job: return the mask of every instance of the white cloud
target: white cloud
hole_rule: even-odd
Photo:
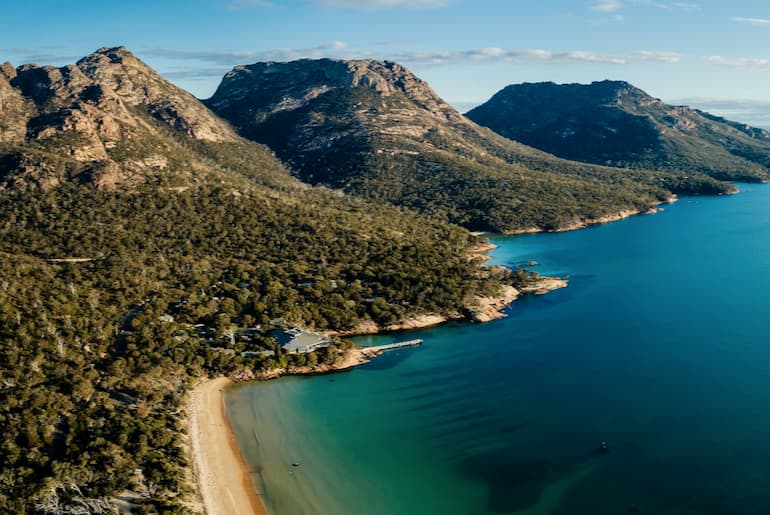
[[[606,13],[613,12],[620,10],[624,6],[621,2],[617,0],[599,0],[594,2],[591,8],[593,11]]]
[[[620,14],[620,10],[627,10],[628,7],[653,7],[659,9],[670,11],[676,11],[691,12],[699,10],[699,5],[688,2],[665,2],[654,0],[625,0],[625,2],[618,0],[595,0],[590,7],[592,11],[609,14],[614,14],[614,16],[598,20],[599,23],[605,23],[613,21],[620,22],[624,21],[624,16]]]
[[[4,54],[10,54],[15,59],[22,63],[37,63],[43,65],[49,64],[54,65],[63,65],[75,62],[83,57],[82,55],[77,55],[70,50],[51,46],[44,46],[36,49],[15,47],[7,48],[0,48],[0,57]],[[0,58],[1,63],[6,58]]]
[[[626,63],[625,58],[604,54],[578,50],[573,51],[557,52],[541,49],[517,49],[482,48],[457,51],[416,52],[401,52],[386,58],[410,64],[419,64],[442,65],[462,63],[511,62],[560,63],[564,64],[575,63],[587,63],[621,65]]]
[[[686,2],[662,2],[651,0],[633,0],[634,4],[649,6],[665,10],[675,10],[689,12],[700,10],[697,4]]]
[[[679,63],[681,60],[681,54],[675,52],[642,50],[635,53],[633,56],[636,60],[648,62],[668,63],[673,64]]]
[[[372,10],[383,9],[397,7],[403,7],[413,9],[431,9],[444,7],[450,4],[454,0],[314,0],[316,3],[330,7]]]
[[[340,41],[336,41],[312,47],[304,48],[293,48],[275,49],[263,51],[210,51],[182,50],[155,48],[139,52],[143,55],[181,60],[187,60],[211,63],[224,66],[233,66],[239,64],[249,64],[262,61],[288,61],[306,58],[317,59],[325,57],[352,59],[368,57],[368,53],[363,53],[350,48],[346,42]]]
[[[770,59],[752,58],[738,58],[730,59],[715,55],[713,56],[708,56],[706,59],[713,64],[724,67],[736,69],[749,70],[758,70],[770,68]]]
[[[643,62],[665,64],[675,64],[681,61],[682,55],[674,52],[643,50],[624,55],[616,55],[583,50],[556,51],[544,49],[509,49],[497,47],[488,47],[460,50],[414,51],[392,51],[384,49],[375,50],[354,48],[340,40],[312,47],[304,48],[289,48],[255,51],[207,51],[164,49],[160,48],[143,50],[140,55],[169,59],[177,63],[188,61],[198,64],[193,67],[184,66],[165,71],[169,78],[200,79],[221,76],[232,66],[269,61],[291,61],[301,59],[375,59],[396,61],[407,65],[444,66],[463,64],[509,63],[547,64],[574,64],[620,66],[632,62]]]
[[[694,11],[700,9],[699,5],[693,3],[683,2],[675,2],[671,4],[664,4],[669,6],[668,8],[681,10],[686,11]]]
[[[749,24],[755,26],[763,26],[767,27],[770,26],[770,19],[738,17],[734,17],[730,19],[735,22],[744,23]]]

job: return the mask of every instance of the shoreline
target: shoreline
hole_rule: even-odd
[[[269,515],[261,494],[251,480],[249,468],[242,455],[225,409],[224,400],[224,389],[235,382],[262,381],[292,375],[320,375],[349,370],[369,362],[384,352],[358,347],[348,351],[339,363],[270,370],[244,377],[205,379],[199,382],[189,395],[189,421],[193,469],[196,485],[207,515],[223,515],[231,513],[262,515]],[[516,300],[527,294],[541,295],[568,285],[568,280],[556,277],[541,276],[537,281],[519,290],[511,286],[504,287],[498,295],[490,297],[477,297],[467,304],[464,311],[446,315],[424,314],[382,328],[369,319],[352,330],[326,333],[335,336],[349,336],[383,334],[431,327],[453,320],[464,320],[481,323],[505,317],[503,310]],[[545,232],[563,232],[580,229],[593,225],[608,223],[643,214],[653,214],[661,211],[660,205],[678,200],[673,197],[653,207],[638,211],[626,210],[614,215],[586,221],[577,222],[566,227],[551,231],[534,228],[505,233],[505,235],[527,234]],[[472,248],[469,253],[469,259],[480,257],[497,246],[489,242]]]
[[[224,389],[233,382],[226,376],[212,379],[203,379],[191,390],[188,400],[189,419],[188,428],[190,433],[191,455],[195,480],[198,492],[203,502],[205,515],[228,515],[237,513],[247,515],[268,515],[262,496],[252,482],[248,466],[243,458],[225,410],[224,399]]]
[[[568,225],[554,229],[546,229],[535,227],[502,232],[503,235],[508,236],[543,233],[554,233],[567,232],[586,228],[593,225],[602,225],[618,221],[635,216],[654,214],[663,210],[660,206],[664,204],[670,204],[678,201],[679,197],[675,195],[648,208],[635,210],[633,209],[626,209],[614,214],[607,215],[597,218],[576,221]]]
[[[188,421],[193,477],[206,515],[227,515],[233,513],[248,515],[269,515],[262,495],[252,481],[249,468],[242,454],[225,409],[224,389],[235,382],[263,381],[291,375],[321,375],[349,370],[369,362],[384,352],[364,347],[357,347],[346,352],[343,360],[337,363],[269,370],[231,378],[223,377],[200,380],[191,391],[188,400]],[[350,331],[328,333],[335,336],[347,336],[389,333],[431,327],[452,320],[465,320],[481,323],[505,317],[503,310],[526,293],[540,295],[569,285],[566,279],[545,276],[520,290],[508,285],[496,296],[474,298],[466,304],[464,311],[447,315],[424,314],[384,327],[377,326],[373,321],[367,321]],[[483,255],[495,248],[495,244],[488,243],[475,246],[469,253],[469,259]]]
[[[232,513],[247,515],[269,515],[262,495],[252,481],[249,468],[240,450],[235,433],[231,425],[225,409],[224,389],[235,382],[264,381],[292,375],[323,375],[349,370],[370,362],[385,351],[364,347],[357,347],[347,351],[343,360],[337,363],[269,370],[232,379],[227,377],[201,380],[191,391],[188,401],[190,444],[194,478],[206,515],[228,515]],[[481,323],[505,317],[504,309],[524,294],[542,295],[552,290],[568,286],[567,280],[551,277],[542,277],[535,283],[519,290],[511,286],[504,288],[500,295],[493,297],[481,297],[474,299],[475,307],[466,307],[471,316],[459,314],[455,317],[436,315],[425,315],[408,320],[394,326],[388,326],[389,332],[377,327],[376,333],[355,333],[360,334],[376,334],[434,326],[453,319],[467,319]]]
[[[384,351],[380,350],[376,350],[366,347],[357,347],[346,351],[343,360],[337,363],[331,364],[320,364],[312,366],[296,366],[266,370],[247,377],[239,377],[235,379],[240,382],[261,381],[266,381],[286,376],[299,375],[307,376],[318,375],[324,375],[349,370],[361,365],[368,363],[377,356],[381,355]]]
[[[380,326],[371,320],[364,321],[352,329],[344,331],[330,331],[325,334],[337,337],[387,334],[431,327],[451,321],[458,321],[463,320],[474,323],[484,323],[506,317],[504,310],[521,297],[528,294],[542,295],[554,290],[568,286],[568,280],[559,277],[541,276],[534,283],[518,290],[512,286],[505,286],[498,295],[487,297],[476,297],[466,304],[464,313],[458,312],[444,315],[438,314],[428,314],[418,315],[395,324]]]

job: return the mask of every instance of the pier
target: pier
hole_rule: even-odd
[[[381,352],[394,349],[417,346],[421,345],[424,341],[421,339],[415,339],[413,340],[405,341],[396,343],[388,344],[378,346],[366,347],[361,349],[372,352]]]

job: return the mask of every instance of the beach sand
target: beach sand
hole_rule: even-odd
[[[222,390],[231,383],[229,379],[222,377],[201,382],[191,391],[189,407],[190,434],[193,458],[195,465],[196,479],[207,515],[267,515],[267,511],[250,478],[247,466],[241,455],[225,412]]]

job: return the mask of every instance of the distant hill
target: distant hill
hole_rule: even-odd
[[[497,93],[487,102],[466,113],[469,118],[503,136],[568,159],[598,164],[633,168],[703,173],[722,180],[764,181],[770,179],[770,132],[744,124],[733,122],[690,107],[669,105],[623,81],[600,81],[588,85],[578,84],[528,83],[508,86]]]
[[[697,173],[670,175],[633,172],[570,162],[504,138],[470,121],[441,99],[426,83],[395,62],[368,60],[347,61],[322,59],[279,63],[269,62],[237,67],[227,73],[214,95],[204,102],[234,126],[242,136],[268,145],[304,182],[325,185],[415,209],[471,229],[506,232],[564,228],[629,211],[642,211],[670,197],[672,193],[725,193],[731,187]]]

